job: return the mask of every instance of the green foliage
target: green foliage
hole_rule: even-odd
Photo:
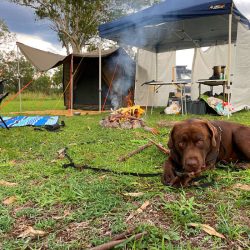
[[[50,0],[46,1],[40,0],[13,0],[15,3],[32,7],[35,11],[38,18],[43,19],[47,19],[51,21],[52,25],[52,29],[56,31],[59,39],[62,43],[63,47],[65,47],[69,54],[69,48],[71,47],[74,53],[80,53],[82,49],[90,38],[97,35],[97,29],[98,25],[106,19],[106,15],[103,13],[105,4],[102,0],[89,1],[87,0],[80,1],[62,0],[61,1],[55,0]]]
[[[2,232],[3,233],[8,232],[11,228],[13,224],[14,220],[13,219],[10,215],[8,209],[4,208],[1,204],[0,207],[0,236]]]
[[[116,249],[184,249],[232,249],[249,249],[249,231],[247,227],[249,223],[249,197],[248,192],[232,188],[235,183],[249,184],[250,170],[244,171],[228,171],[217,169],[209,171],[209,178],[205,177],[202,181],[206,182],[212,180],[217,184],[204,188],[200,186],[183,189],[163,187],[159,177],[145,178],[84,170],[80,171],[72,168],[65,169],[61,166],[69,161],[65,158],[58,158],[57,151],[67,146],[69,154],[76,164],[88,164],[95,167],[101,167],[118,171],[148,173],[159,172],[155,167],[161,165],[167,157],[154,147],[149,148],[121,163],[116,161],[119,157],[137,148],[151,138],[166,145],[170,128],[159,128],[160,135],[155,136],[141,129],[130,130],[112,129],[107,129],[100,127],[99,122],[107,113],[92,115],[85,115],[69,117],[59,117],[67,124],[59,132],[37,131],[32,127],[13,128],[8,131],[0,128],[1,137],[0,144],[0,179],[18,184],[12,187],[0,186],[0,201],[14,195],[18,197],[18,201],[10,206],[0,205],[0,249],[38,249],[46,247],[50,249],[88,249],[94,245],[100,244],[109,241],[111,237],[122,232],[131,227],[136,226],[135,233],[147,231],[147,235],[137,241],[132,240]],[[57,105],[59,98],[24,94],[23,106],[28,110],[54,109]],[[159,114],[160,109],[154,109],[152,116],[149,112],[145,118],[148,126],[157,127],[158,120],[177,121],[196,116],[186,116],[176,115],[164,116]],[[201,222],[209,225],[225,235],[226,239],[219,239],[214,236],[209,236],[202,230],[190,228],[185,225],[190,222]],[[27,225],[44,231],[49,234],[41,238],[28,238],[22,239],[15,237],[25,230]],[[229,120],[242,123],[249,124],[250,112],[235,113]],[[7,115],[18,107],[19,103],[15,100],[1,110],[1,114]],[[149,199],[150,205],[140,213],[136,213],[130,221],[125,222],[129,215],[134,213],[145,201]],[[145,194],[140,197],[131,197],[124,194],[132,192],[141,192]],[[226,117],[205,116],[206,119],[214,119],[227,120]]]
[[[0,17],[0,46],[3,45],[4,45],[6,49],[6,44],[9,42],[13,42],[14,39],[14,35],[10,33],[9,29],[5,22]]]
[[[232,239],[237,238],[239,238],[241,234],[246,232],[247,228],[243,227],[232,222],[233,208],[231,205],[225,204],[219,204],[217,207],[218,210],[219,222],[218,230]]]
[[[40,92],[48,95],[50,93],[51,87],[52,84],[51,79],[49,75],[44,73],[34,81],[31,85],[29,89],[29,91],[34,92]]]
[[[185,192],[183,191],[178,200],[170,203],[168,202],[164,203],[164,208],[170,211],[171,211],[172,214],[177,223],[180,223],[185,225],[186,223],[195,222],[198,220],[199,220],[199,216],[197,215],[196,210],[200,205],[195,202],[194,197],[187,198]]]
[[[161,2],[161,0],[143,0],[145,1],[137,0],[125,0],[127,1],[121,0],[108,0],[107,3],[108,8],[111,13],[110,18],[110,20],[113,20],[122,16],[136,12],[144,8],[149,7],[154,4],[157,3]]]
[[[21,87],[22,87],[32,80],[35,73],[35,70],[33,66],[22,56],[18,59],[16,56],[14,51],[12,51],[7,54],[3,56],[2,60],[0,62],[0,68],[2,69],[2,73],[1,78],[6,79],[8,79],[7,80],[4,85],[5,85],[5,91],[16,92],[18,91],[18,62],[19,60],[20,77]]]
[[[54,73],[51,79],[52,81],[53,87],[58,89],[61,90],[62,90],[62,86],[63,74],[63,67],[62,65],[60,66],[57,68],[56,68]]]

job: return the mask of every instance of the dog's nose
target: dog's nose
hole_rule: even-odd
[[[196,170],[199,165],[198,160],[195,158],[188,158],[185,163],[186,169],[188,171],[192,171]]]

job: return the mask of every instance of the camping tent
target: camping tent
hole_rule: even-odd
[[[73,108],[93,109],[98,110],[99,102],[99,51],[92,52],[81,54],[72,54],[68,56],[62,61],[63,67],[63,84],[65,105],[68,109],[70,107],[71,91],[69,87],[71,70],[70,69],[72,59],[73,63]],[[109,50],[103,50],[101,54],[102,58],[101,62],[102,64],[102,72],[101,76],[102,84],[102,88],[101,92],[102,96],[102,107],[107,107],[107,108],[125,105],[124,102],[130,88],[134,89],[135,73],[135,63],[123,49],[119,48],[114,48]]]
[[[28,60],[41,72],[63,65],[63,85],[64,101],[65,107],[69,109],[78,108],[98,109],[101,105],[109,108],[111,104],[114,107],[122,105],[125,97],[127,95],[130,88],[134,89],[135,64],[128,54],[121,48],[114,48],[107,50],[102,50],[79,54],[71,54],[67,56],[64,56],[37,49],[18,42],[17,45]],[[101,69],[101,74],[98,73]]]
[[[228,48],[227,69],[230,70],[232,61],[231,56],[231,43],[236,44],[236,68],[232,86],[234,86],[235,96],[232,96],[232,101],[238,111],[244,107],[250,107],[250,93],[246,91],[242,91],[240,82],[244,81],[244,85],[249,85],[250,73],[250,62],[247,49],[250,45],[249,34],[249,21],[239,11],[232,0],[191,0],[187,1],[179,0],[167,0],[163,2],[141,11],[108,23],[99,26],[99,30],[100,36],[109,39],[141,48],[156,53],[192,48],[198,48],[206,46],[212,46],[228,44]],[[231,78],[231,72],[228,72],[228,87],[230,86]]]

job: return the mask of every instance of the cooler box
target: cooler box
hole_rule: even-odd
[[[202,115],[207,113],[206,103],[202,100],[197,100],[193,101],[191,100],[187,100],[187,104],[186,102],[187,108],[187,113],[192,114]]]

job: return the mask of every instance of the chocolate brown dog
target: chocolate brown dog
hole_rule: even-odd
[[[234,123],[222,121],[211,121],[196,119],[191,119],[177,123],[174,126],[170,134],[168,145],[170,152],[170,157],[165,161],[164,170],[162,181],[165,185],[178,186],[187,186],[192,179],[200,175],[204,171],[208,169],[214,168],[216,163],[220,161],[227,162],[250,162],[250,127]]]

